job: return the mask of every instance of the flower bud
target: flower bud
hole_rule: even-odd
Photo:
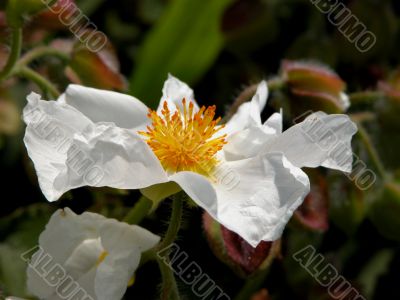
[[[258,271],[263,270],[269,267],[274,259],[280,254],[280,240],[272,242],[267,242],[263,241],[255,248],[254,248],[238,235],[224,227],[212,218],[208,213],[204,213],[203,218],[203,223],[207,239],[212,250],[216,257],[231,268],[236,274],[242,277],[247,277]]]
[[[303,204],[295,211],[294,215],[294,219],[299,223],[306,228],[315,231],[319,231],[324,232],[329,229],[328,214],[328,209],[329,203],[327,183],[324,177],[318,170],[308,170],[307,173],[309,176],[311,183],[311,191],[304,200]]]
[[[396,182],[389,182],[384,185],[382,189],[373,201],[371,206],[369,210],[369,217],[382,235],[388,238],[396,241],[400,241],[400,217],[399,219],[400,211],[400,184]]]
[[[126,80],[120,72],[119,62],[115,51],[112,45],[109,43],[98,52],[94,52],[87,48],[85,44],[79,42],[75,44],[72,52],[70,61],[66,73],[67,77],[73,82],[79,84],[101,89],[120,90],[126,89]],[[101,73],[101,77],[97,75]]]
[[[282,75],[288,86],[291,100],[292,108],[296,114],[309,110],[316,111],[321,110],[330,113],[339,113],[347,110],[350,104],[347,95],[344,93],[346,86],[345,82],[334,72],[324,65],[314,63],[297,61],[289,61],[287,60],[282,62]]]
[[[56,30],[66,28],[69,26],[75,26],[68,23],[73,23],[77,22],[81,19],[80,15],[80,11],[76,4],[74,0],[59,0],[48,9],[40,13],[35,17],[33,21],[34,25],[47,30]]]

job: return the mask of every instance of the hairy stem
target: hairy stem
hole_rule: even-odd
[[[260,271],[247,279],[244,285],[240,291],[234,299],[235,300],[246,300],[251,299],[251,297],[254,293],[258,291],[265,281],[267,276],[269,272],[269,268]]]
[[[21,58],[18,62],[19,67],[20,66],[25,66],[30,64],[31,62],[44,56],[53,56],[59,58],[61,61],[66,62],[69,60],[69,55],[59,50],[55,49],[51,47],[43,46],[44,47],[39,47],[32,50],[28,52],[24,55]]]
[[[60,93],[56,87],[47,79],[40,74],[33,70],[28,67],[22,67],[17,69],[14,73],[16,75],[30,80],[37,84],[42,91],[46,93],[49,93],[51,97],[58,98],[60,95]]]
[[[141,196],[137,203],[134,206],[128,213],[123,220],[125,222],[131,224],[139,224],[146,216],[149,212],[152,206],[152,201],[145,197],[146,196]]]
[[[6,79],[10,76],[14,69],[21,54],[22,44],[22,28],[14,28],[12,32],[12,36],[11,51],[6,64],[2,71],[0,73],[0,81],[2,81]]]
[[[162,277],[162,283],[160,299],[165,300],[180,300],[178,288],[176,283],[173,270],[169,263],[169,259],[168,256],[163,258],[157,256],[157,261],[159,266]],[[173,197],[172,212],[170,222],[167,231],[163,240],[159,245],[157,249],[161,250],[166,248],[172,244],[175,240],[177,236],[181,224],[183,205],[183,200],[184,196],[182,192]]]
[[[364,144],[367,151],[370,157],[372,162],[374,163],[375,167],[382,179],[386,179],[387,178],[387,174],[386,172],[383,164],[375,147],[374,146],[368,133],[365,129],[361,122],[356,122],[357,124],[358,130],[358,134]]]

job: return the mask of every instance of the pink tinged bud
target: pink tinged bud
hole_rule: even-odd
[[[322,110],[330,113],[341,112],[347,109],[349,104],[346,96],[344,93],[346,86],[345,82],[334,72],[327,67],[319,64],[307,62],[285,60],[282,64],[282,75],[288,84],[292,100],[295,107],[299,106],[301,109]]]
[[[120,65],[115,51],[112,45],[108,42],[99,52],[94,52],[87,48],[85,44],[77,42],[74,47],[69,65],[66,71],[67,77],[74,83],[81,84],[92,87],[101,89],[118,90],[126,90],[126,80],[120,72]],[[82,41],[88,41],[91,35],[82,35]],[[102,74],[102,76],[98,76],[98,74]]]
[[[34,24],[38,26],[47,30],[56,30],[66,28],[72,24],[79,21],[80,11],[76,4],[74,0],[58,0],[47,10],[42,12],[36,16],[34,20]]]
[[[232,268],[239,276],[246,277],[256,272],[256,271],[268,268],[272,262],[280,253],[280,240],[273,242],[268,242],[262,241],[255,249],[237,234],[229,230],[214,220],[211,216],[204,212],[203,219],[204,227],[209,244],[215,255],[223,262]]]

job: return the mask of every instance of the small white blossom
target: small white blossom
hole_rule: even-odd
[[[80,299],[92,300],[117,300],[122,298],[134,273],[140,262],[141,253],[155,246],[159,242],[159,237],[136,225],[130,225],[92,213],[86,212],[78,216],[69,209],[65,208],[54,213],[46,227],[39,237],[39,249],[34,253],[27,269],[28,279],[28,289],[33,295],[46,300],[61,300],[73,295]]]

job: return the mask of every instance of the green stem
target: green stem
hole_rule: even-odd
[[[31,62],[44,56],[53,56],[59,58],[61,61],[66,62],[70,59],[69,55],[61,51],[51,47],[43,46],[44,47],[39,47],[32,50],[28,52],[18,61],[18,65],[23,66],[29,65]]]
[[[139,224],[146,216],[149,212],[152,206],[152,201],[145,197],[146,196],[141,196],[137,203],[134,206],[128,213],[123,220],[125,222],[131,224]]]
[[[6,64],[2,71],[0,73],[0,81],[2,81],[8,78],[14,69],[21,54],[22,44],[22,40],[23,36],[22,32],[22,28],[15,28],[14,30],[13,28],[12,36],[11,51]]]
[[[172,267],[170,266],[168,257],[157,257],[157,261],[159,266],[162,277],[162,283],[160,299],[165,300],[179,300],[180,298],[178,288],[175,279]],[[173,197],[172,212],[170,222],[167,231],[163,240],[159,245],[157,249],[161,250],[166,248],[174,242],[176,238],[181,224],[183,205],[183,192],[182,192]]]
[[[174,196],[173,197],[172,212],[169,225],[166,233],[163,240],[160,244],[158,248],[163,249],[167,247],[174,242],[176,238],[181,224],[183,205],[183,195],[182,197],[183,192],[181,192]]]
[[[162,283],[160,299],[163,300],[179,300],[180,298],[177,285],[176,282],[173,271],[170,266],[165,260],[158,258],[157,260],[162,277]]]
[[[141,256],[139,267],[139,268],[147,263],[147,262],[156,260],[157,258],[157,254],[154,247],[142,253]]]
[[[386,179],[387,177],[384,166],[381,160],[377,151],[374,146],[368,133],[360,122],[356,122],[357,124],[358,130],[358,134],[363,142],[370,157],[375,166],[376,169],[381,177],[381,178]]]
[[[267,81],[268,88],[270,92],[280,90],[286,86],[286,82],[281,78],[277,77],[275,78],[273,78]]]
[[[254,293],[258,291],[265,281],[267,276],[269,272],[269,268],[267,268],[255,274],[247,279],[245,284],[237,295],[234,299],[235,300],[246,300],[251,299],[251,297]]]
[[[60,92],[58,90],[53,84],[40,74],[33,70],[28,67],[23,67],[16,69],[14,73],[18,76],[23,77],[32,81],[38,85],[45,93],[49,93],[51,97],[57,98],[60,96]]]
[[[352,105],[352,106],[362,104],[372,104],[384,96],[384,93],[379,91],[369,91],[367,92],[360,92],[349,94],[349,99]]]

